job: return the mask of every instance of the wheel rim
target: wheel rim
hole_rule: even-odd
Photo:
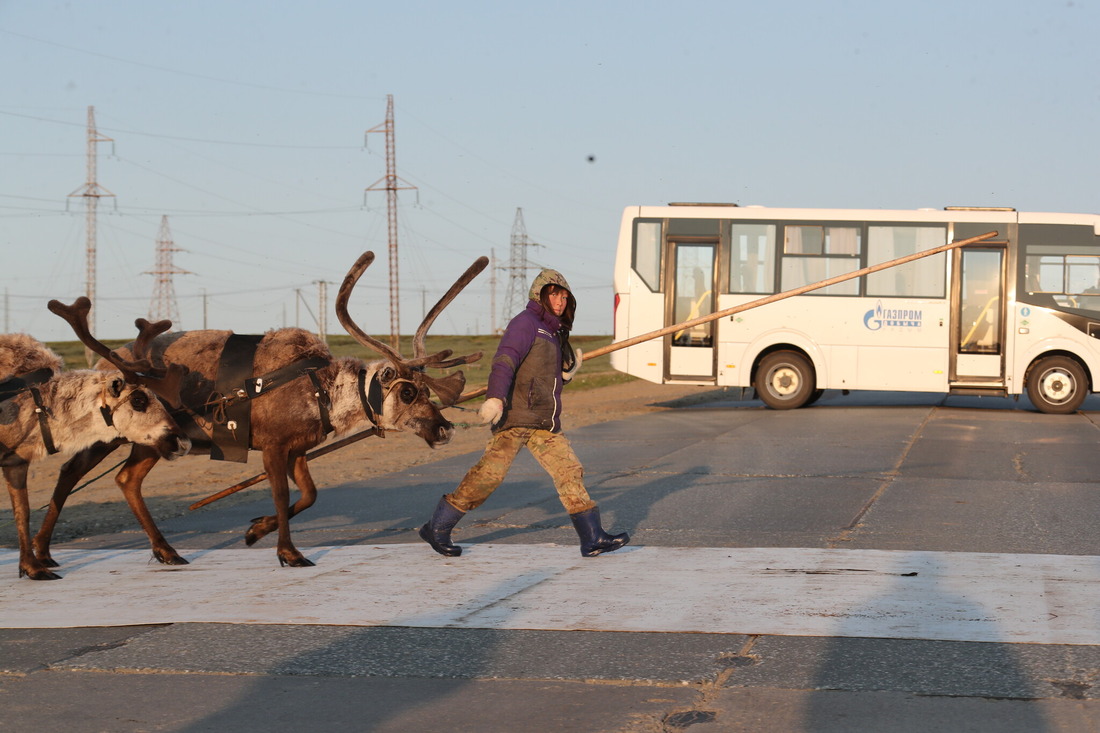
[[[768,382],[771,392],[779,397],[788,398],[797,393],[801,385],[801,376],[798,371],[788,366],[781,366],[774,369],[770,372]]]
[[[1053,404],[1063,404],[1071,400],[1076,392],[1075,381],[1071,374],[1064,370],[1058,369],[1052,369],[1042,375],[1040,382],[1040,392],[1044,399]]]

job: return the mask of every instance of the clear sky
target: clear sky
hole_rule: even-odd
[[[394,95],[397,174],[418,190],[398,193],[402,331],[414,331],[423,313],[470,262],[492,252],[505,267],[515,212],[522,208],[534,263],[562,270],[579,299],[577,334],[611,333],[613,255],[622,211],[628,205],[704,200],[773,206],[910,209],[956,205],[1008,206],[1033,211],[1096,212],[1100,149],[1100,2],[1092,0],[953,2],[646,2],[345,2],[0,0],[0,238],[4,328],[49,340],[73,338],[64,323],[45,309],[50,297],[70,301],[86,291],[84,200],[69,197],[86,183],[86,109],[94,105],[99,134],[97,181],[115,197],[99,199],[97,333],[101,338],[129,338],[134,318],[150,314],[157,235],[165,215],[176,247],[174,287],[183,329],[207,327],[253,333],[288,324],[316,329],[319,280],[330,284],[328,332],[342,331],[331,312],[337,284],[362,250],[379,255],[352,302],[351,312],[370,333],[389,333],[386,193],[364,191],[385,176],[385,135],[364,133],[384,122],[387,94]],[[492,324],[490,278],[486,271],[436,323],[436,333],[487,332]],[[495,324],[504,325],[509,272],[497,270]]]

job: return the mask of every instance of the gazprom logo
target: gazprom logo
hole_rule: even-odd
[[[878,301],[875,308],[866,313],[863,319],[866,328],[873,331],[879,330],[884,327],[901,328],[921,328],[923,320],[923,314],[921,310],[915,309],[883,308],[882,302]]]

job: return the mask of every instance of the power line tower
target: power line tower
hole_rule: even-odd
[[[318,328],[318,335],[322,342],[327,344],[327,288],[328,282],[323,280],[315,281],[318,286],[319,309]]]
[[[102,136],[96,131],[94,106],[89,106],[87,110],[86,183],[68,195],[72,197],[80,196],[84,198],[86,207],[86,295],[92,303],[88,316],[89,327],[92,333],[96,333],[96,233],[97,229],[96,216],[99,197],[113,197],[115,195],[97,183],[97,142],[115,142],[110,138]],[[92,357],[90,350],[85,350],[90,366]]]
[[[367,134],[384,131],[386,143],[386,175],[367,188],[366,192],[384,190],[387,194],[390,312],[391,344],[395,349],[399,348],[400,327],[399,316],[399,292],[397,210],[397,190],[415,190],[416,187],[399,178],[396,173],[393,108],[393,95],[387,95],[387,107],[386,118],[383,124],[367,130]]]
[[[154,290],[149,309],[149,320],[154,321],[169,319],[177,329],[180,328],[179,311],[174,289],[172,276],[176,274],[194,274],[173,265],[173,253],[186,251],[175,246],[170,231],[166,214],[162,220],[156,243],[157,245],[155,268],[142,274],[151,274],[155,276]]]
[[[496,273],[497,267],[495,253],[495,248],[491,248],[491,255],[489,271],[490,275],[489,286],[490,284],[490,333],[495,335],[498,331],[497,323],[496,300],[496,294],[497,280]]]
[[[509,285],[506,299],[507,319],[524,308],[528,300],[529,280],[527,276],[527,271],[535,266],[528,266],[527,255],[527,248],[541,246],[537,243],[530,241],[525,226],[521,208],[517,208],[510,239],[510,257],[508,265],[501,268],[510,271]]]

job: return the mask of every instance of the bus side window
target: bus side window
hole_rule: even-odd
[[[653,221],[635,220],[634,225],[634,238],[632,256],[632,267],[652,292],[659,292],[661,288],[661,257],[663,233],[661,221]]]
[[[776,225],[772,224],[752,224],[732,223],[730,235],[729,283],[730,293],[763,294],[774,294],[775,252]]]
[[[1096,283],[1083,291],[1082,295],[1078,297],[1078,307],[1088,310],[1100,311],[1100,275],[1098,275]]]

